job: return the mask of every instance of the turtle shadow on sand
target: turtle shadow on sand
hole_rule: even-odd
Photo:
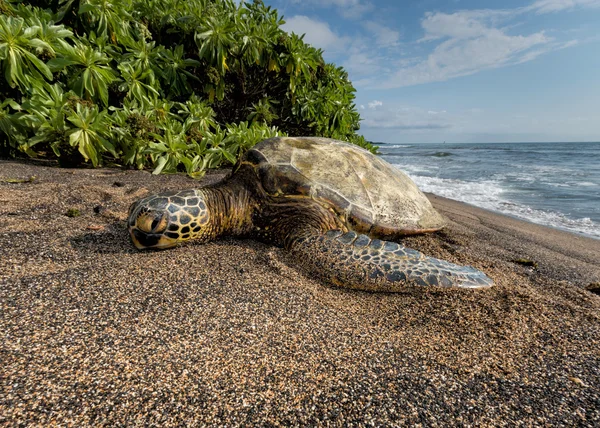
[[[131,254],[139,252],[131,243],[128,232],[122,221],[116,221],[106,225],[100,230],[88,231],[73,237],[69,240],[72,248],[80,252],[104,254]]]

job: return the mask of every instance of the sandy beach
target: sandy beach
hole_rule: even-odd
[[[229,239],[204,245],[186,245],[163,252],[138,252],[131,244],[124,225],[129,204],[152,192],[196,187],[223,179],[224,171],[209,174],[199,183],[182,175],[154,176],[147,172],[116,169],[62,169],[30,162],[0,161],[0,424],[9,426],[170,425],[253,425],[500,426],[600,426],[600,241],[514,219],[429,194],[434,205],[449,221],[443,232],[404,239],[402,243],[432,256],[481,269],[497,283],[487,290],[412,288],[393,294],[359,292],[328,286],[300,272],[285,251],[253,241]],[[80,215],[66,215],[76,209]]]

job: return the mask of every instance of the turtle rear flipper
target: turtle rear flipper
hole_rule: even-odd
[[[426,256],[419,252],[405,247],[397,243],[370,238],[352,231],[345,233],[339,230],[331,230],[324,234],[304,236],[291,242],[289,250],[296,255],[303,267],[327,281],[340,286],[371,291],[399,291],[408,285],[472,288],[490,287],[494,282],[483,273],[469,266],[460,266],[441,260]]]

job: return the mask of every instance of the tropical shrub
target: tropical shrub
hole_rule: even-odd
[[[279,135],[313,135],[344,139],[374,152],[376,148],[357,134],[360,118],[353,103],[355,91],[344,69],[324,62],[321,51],[305,43],[303,37],[282,31],[283,18],[260,0],[244,3],[227,0],[46,0],[36,1],[0,0],[0,100],[0,155],[13,156],[24,153],[30,156],[55,157],[64,165],[79,165],[88,162],[95,166],[110,163],[152,169],[155,173],[184,171],[195,178],[208,169],[235,163],[242,154],[262,139]]]

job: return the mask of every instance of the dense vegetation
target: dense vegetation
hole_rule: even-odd
[[[239,4],[231,0],[46,0],[16,3],[0,0],[0,66],[4,75],[0,79],[0,155],[9,156],[25,153],[31,156],[57,157],[62,165],[78,165],[88,161],[95,166],[108,163],[153,168],[155,173],[182,171],[198,177],[207,169],[234,162],[245,150],[265,138],[277,135],[313,135],[343,139],[375,151],[374,147],[357,134],[360,119],[353,103],[355,91],[343,69],[324,62],[321,51],[305,43],[303,38],[280,29],[284,22],[277,12],[259,1]]]

